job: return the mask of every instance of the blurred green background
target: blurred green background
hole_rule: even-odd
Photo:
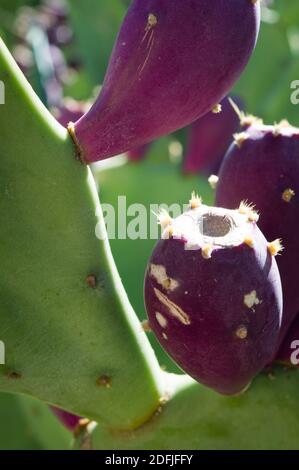
[[[114,41],[130,0],[0,0],[0,32],[32,86],[45,104],[55,113],[64,107],[66,97],[82,102],[93,99],[103,80]],[[299,126],[299,107],[291,103],[291,83],[299,78],[299,0],[264,0],[262,8],[262,24],[258,44],[250,63],[232,92],[242,97],[247,112],[260,116],[269,124],[286,118],[294,125]],[[127,206],[137,202],[146,206],[150,217],[149,205],[154,203],[158,204],[187,203],[192,189],[196,190],[208,204],[213,202],[213,193],[205,177],[201,175],[185,176],[181,170],[181,161],[186,143],[186,132],[183,130],[159,140],[152,146],[145,159],[134,163],[124,157],[111,159],[105,165],[96,165],[93,170],[97,181],[102,202],[112,204],[117,210],[117,199],[119,195],[127,196]],[[39,449],[68,448],[72,438],[71,434],[63,428],[45,405],[28,398],[0,394],[0,449]],[[126,290],[140,320],[146,318],[143,303],[143,279],[147,262],[155,240],[111,240],[111,247]],[[150,335],[150,339],[162,366],[171,371],[178,371],[176,367]]]

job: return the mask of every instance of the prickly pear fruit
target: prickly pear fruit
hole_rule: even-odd
[[[276,356],[275,361],[291,367],[299,367],[299,314],[297,314],[286,335]]]
[[[187,149],[183,164],[183,168],[186,173],[203,173],[207,175],[218,173],[221,162],[227,150],[233,139],[233,134],[237,132],[240,128],[240,123],[237,115],[228,98],[225,98],[220,104],[219,108],[217,107],[209,113],[196,121],[190,126]],[[239,98],[233,98],[236,103],[240,104]]]
[[[161,214],[160,223],[165,227],[162,238],[155,247],[148,266],[145,281],[145,302],[151,327],[159,341],[168,353],[184,371],[200,382],[224,394],[235,394],[241,392],[258,372],[268,363],[274,352],[278,339],[281,320],[282,302],[282,294],[279,274],[276,262],[268,247],[268,243],[256,224],[257,215],[250,207],[242,203],[236,211],[202,205],[200,199],[193,195],[190,204],[190,210],[172,221],[165,213]]]
[[[256,42],[260,19],[260,3],[247,0],[174,0],[134,0],[129,8],[116,42],[101,92],[96,102],[89,112],[74,124],[70,123],[69,130],[77,146],[81,160],[87,163],[110,157],[140,146],[157,138],[189,124],[206,113],[225,96],[246,66]]]
[[[256,205],[256,209],[260,212],[259,227],[268,239],[281,238],[284,248],[282,255],[277,260],[282,282],[284,299],[284,311],[281,332],[281,341],[299,310],[299,295],[297,271],[299,262],[299,252],[298,248],[299,228],[298,220],[299,206],[299,129],[292,127],[285,122],[272,126],[266,126],[257,121],[244,132],[236,136],[234,144],[230,147],[222,165],[220,172],[216,195],[216,205],[232,208],[236,207],[240,199],[248,200]]]
[[[78,425],[81,418],[78,416],[71,413],[65,411],[59,408],[51,406],[51,409],[54,414],[65,427],[71,431],[74,431]]]

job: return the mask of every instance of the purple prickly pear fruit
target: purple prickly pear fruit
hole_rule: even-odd
[[[183,169],[185,173],[203,173],[207,175],[213,174],[217,174],[223,158],[227,150],[233,139],[233,134],[237,132],[240,128],[240,122],[238,116],[227,97],[217,107],[203,117],[193,123],[189,131],[188,145],[183,164]],[[238,98],[233,99],[239,105],[241,104]]]
[[[137,161],[135,162],[142,160],[146,155],[151,145],[151,142],[140,147],[128,151],[127,155],[129,160],[132,161]]]
[[[239,210],[230,210],[202,205],[201,200],[193,195],[190,204],[190,210],[173,220],[164,212],[159,220],[164,229],[162,237],[153,251],[147,270],[145,280],[145,300],[150,326],[164,348],[182,369],[198,381],[223,394],[237,394],[246,388],[254,377],[269,361],[276,347],[281,321],[282,295],[279,271],[269,245],[256,223],[258,216],[249,205],[241,203]]]
[[[276,362],[283,364],[290,367],[299,367],[299,315],[298,313],[294,321],[291,325],[288,331],[276,356],[275,361]]]
[[[78,416],[65,411],[56,407],[51,406],[50,408],[55,415],[64,426],[71,431],[75,430],[79,423],[81,418]]]
[[[249,59],[256,43],[260,20],[260,4],[249,0],[171,0],[133,0],[123,23],[114,48],[100,95],[91,110],[76,123],[70,123],[69,130],[77,146],[81,160],[88,163],[113,156],[145,144],[161,136],[188,125],[195,120],[206,113],[221,101],[241,74]]]
[[[284,299],[284,311],[280,339],[282,340],[299,310],[298,268],[299,260],[298,242],[299,234],[298,214],[299,210],[299,129],[293,127],[284,121],[278,125],[266,126],[257,121],[244,132],[235,137],[235,143],[230,147],[222,165],[217,186],[216,199],[216,205],[232,208],[236,207],[240,199],[248,200],[255,204],[256,208],[260,213],[259,227],[268,239],[281,238],[285,249],[282,254],[277,260],[282,282]]]

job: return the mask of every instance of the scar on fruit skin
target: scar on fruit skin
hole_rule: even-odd
[[[260,299],[258,299],[257,294],[258,293],[254,290],[249,293],[244,295],[244,304],[250,309],[257,305],[261,303]]]
[[[167,307],[169,313],[175,318],[185,325],[190,325],[191,323],[190,319],[187,313],[183,311],[180,307],[173,302],[164,294],[156,288],[154,288],[154,291],[156,296],[161,303],[166,307]]]
[[[148,36],[147,46],[146,44],[146,46],[147,54],[143,63],[139,65],[138,69],[139,79],[149,59],[152,49],[154,45],[154,29],[158,22],[157,18],[154,14],[150,13],[148,16],[147,23],[145,30],[145,33],[141,42],[141,44],[145,41]]]
[[[166,269],[163,265],[159,265],[151,264],[150,267],[150,274],[157,282],[159,284],[165,289],[168,291],[172,291],[176,289],[179,285],[178,281],[175,280],[167,276]]]

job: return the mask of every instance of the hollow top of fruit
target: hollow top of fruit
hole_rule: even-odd
[[[163,231],[162,238],[166,239],[170,237],[183,241],[186,249],[194,250],[209,246],[216,249],[228,248],[238,246],[252,238],[252,233],[255,223],[258,219],[258,214],[254,212],[253,207],[242,202],[238,210],[231,210],[223,208],[212,207],[201,204],[189,210],[175,219],[170,219],[168,224]]]

